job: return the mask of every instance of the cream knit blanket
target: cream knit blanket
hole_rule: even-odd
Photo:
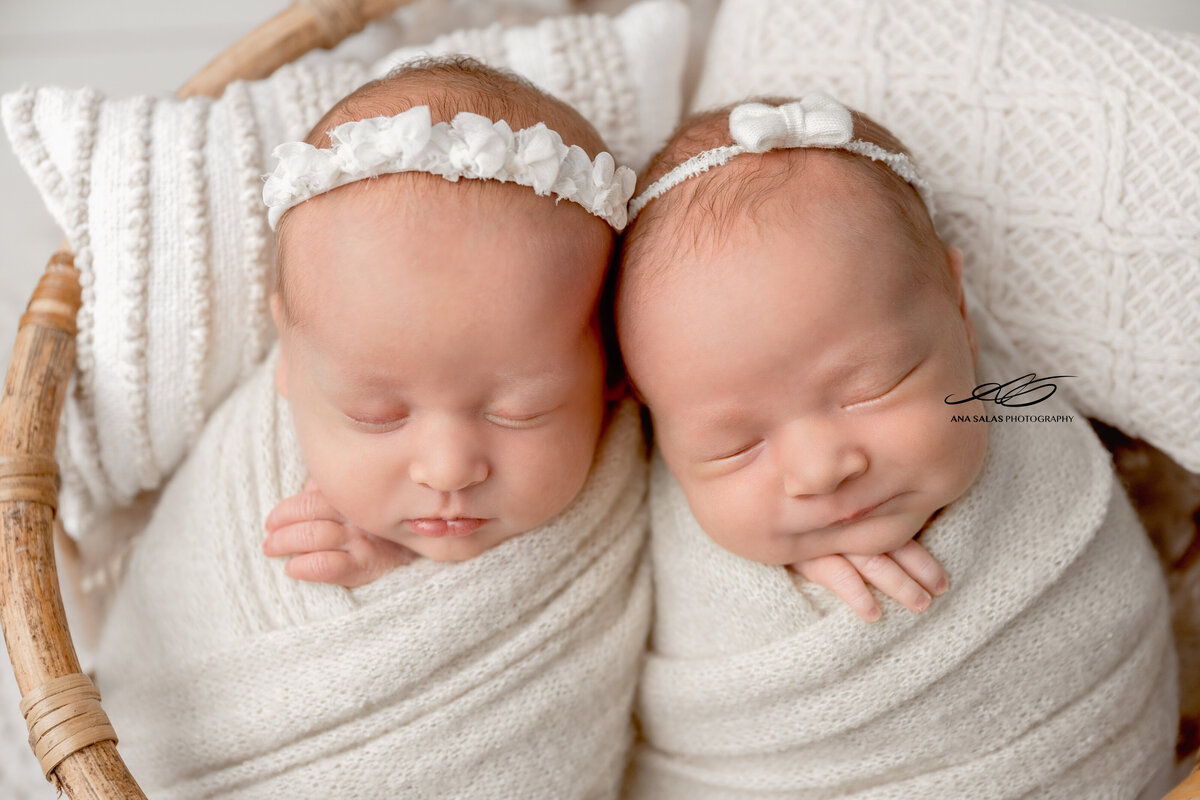
[[[650,504],[656,607],[652,646],[639,691],[638,714],[643,738],[631,774],[629,795],[640,800],[709,800],[717,798],[883,798],[935,800],[1022,798],[1133,798],[1171,757],[1178,719],[1176,673],[1165,584],[1156,558],[1110,467],[1109,458],[1080,415],[1071,422],[998,422],[990,425],[990,445],[981,473],[971,488],[933,521],[920,540],[950,573],[950,590],[920,616],[886,600],[882,621],[866,625],[832,595],[784,570],[740,559],[714,545],[694,522],[682,492],[658,458],[652,468]],[[1021,410],[988,405],[989,414],[1074,414],[1056,398]],[[1024,372],[987,368],[980,369],[980,380],[1008,381]]]
[[[638,665],[649,628],[650,588],[646,548],[646,471],[637,412],[628,405],[616,411],[584,489],[568,508],[546,524],[465,563],[439,564],[423,559],[355,591],[286,578],[282,560],[263,557],[264,517],[280,499],[301,489],[305,472],[286,405],[273,391],[271,359],[217,411],[196,448],[166,489],[149,527],[138,540],[103,633],[96,665],[97,679],[131,771],[152,798],[510,798],[514,800],[615,797],[632,736],[631,712]]]

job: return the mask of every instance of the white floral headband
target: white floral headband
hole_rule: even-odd
[[[652,201],[686,180],[695,177],[744,153],[763,153],[773,149],[808,148],[837,149],[852,152],[883,163],[917,191],[932,218],[934,210],[930,189],[906,154],[890,152],[873,143],[853,138],[853,120],[849,109],[830,96],[820,92],[813,92],[796,101],[777,106],[770,106],[758,103],[744,103],[733,108],[729,120],[730,131],[736,144],[707,150],[680,164],[657,180],[630,203],[628,216],[631,221]]]
[[[269,210],[269,224],[274,230],[283,213],[301,202],[349,183],[385,174],[418,171],[439,175],[454,183],[460,178],[489,179],[532,187],[537,195],[554,194],[581,206],[619,231],[626,227],[628,198],[632,195],[637,176],[629,167],[617,166],[611,154],[602,151],[593,161],[581,147],[564,144],[560,136],[542,123],[514,132],[507,123],[468,112],[458,113],[451,122],[432,124],[429,106],[421,105],[390,117],[377,117],[344,123],[328,131],[333,146],[321,149],[304,142],[281,143],[272,153],[279,163],[267,178],[262,195]]]

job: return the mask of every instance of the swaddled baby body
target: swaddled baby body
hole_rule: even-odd
[[[645,465],[636,410],[606,398],[606,359],[597,308],[616,229],[623,227],[633,173],[615,168],[595,130],[572,109],[508,74],[462,59],[413,64],[358,90],[330,110],[305,142],[286,145],[264,191],[278,235],[280,276],[272,307],[282,337],[277,352],[214,416],[195,450],[169,484],[132,558],[103,633],[96,672],[126,760],[154,797],[360,797],[599,798],[615,796],[631,736],[630,705],[649,620],[649,583],[645,558]],[[289,569],[299,577],[365,586],[352,590],[292,579],[281,560],[262,557],[262,522],[281,499],[297,493],[307,478],[316,483],[330,526],[295,524],[275,552],[306,552]],[[354,537],[333,544],[319,538],[335,528]]]
[[[961,254],[940,241],[931,221],[929,193],[895,137],[822,94],[795,101],[767,101],[700,115],[682,126],[650,168],[625,245],[617,302],[618,330],[630,378],[650,410],[659,455],[651,477],[652,557],[655,564],[655,623],[637,704],[642,737],[628,785],[634,798],[1134,798],[1170,763],[1178,711],[1164,577],[1102,449],[1083,419],[1053,397],[1024,418],[972,398],[978,382],[1007,383],[1026,372],[987,325],[976,332],[964,297]],[[873,562],[915,539],[948,569],[951,587],[920,616],[889,605],[878,623],[864,624],[825,590],[795,575],[814,561],[847,555]]]

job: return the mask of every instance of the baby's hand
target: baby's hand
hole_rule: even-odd
[[[265,524],[268,534],[263,544],[263,553],[269,557],[292,555],[285,567],[286,574],[294,579],[335,584],[350,588],[370,583],[395,567],[406,565],[416,558],[416,554],[404,546],[373,535],[347,522],[326,500],[311,479],[301,493],[285,499],[270,512]]]
[[[900,548],[889,553],[877,555],[830,555],[790,564],[791,568],[806,579],[827,589],[844,601],[865,621],[872,622],[879,619],[882,612],[865,583],[870,583],[885,594],[915,612],[925,611],[931,601],[931,595],[942,595],[948,586],[948,578],[942,566],[916,540],[911,540]]]

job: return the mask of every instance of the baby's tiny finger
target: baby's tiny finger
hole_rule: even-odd
[[[270,531],[301,520],[300,512],[302,505],[302,498],[306,495],[302,493],[282,499],[269,513],[264,526]]]
[[[267,556],[276,556],[339,549],[345,545],[345,528],[341,524],[322,520],[294,523],[272,531],[264,541],[263,550]]]
[[[325,520],[342,521],[340,516],[319,491],[305,491],[284,499],[269,513],[265,525],[267,529],[271,530],[295,523],[316,520]]]
[[[887,555],[874,555],[870,556],[851,555],[847,557],[866,581],[888,596],[915,612],[922,612],[930,605],[931,596],[891,558]]]
[[[810,560],[797,565],[797,571],[808,580],[827,589],[852,608],[864,621],[873,622],[879,619],[881,615],[879,607],[859,573],[847,559],[841,556],[829,556]]]
[[[333,550],[334,551],[320,551],[296,556],[289,560],[285,567],[285,573],[290,577],[297,580],[343,585],[356,570],[354,563],[350,556],[345,552]]]
[[[917,541],[911,540],[897,550],[890,553],[895,562],[909,575],[935,596],[939,596],[945,592],[948,587],[948,576],[941,564]]]

